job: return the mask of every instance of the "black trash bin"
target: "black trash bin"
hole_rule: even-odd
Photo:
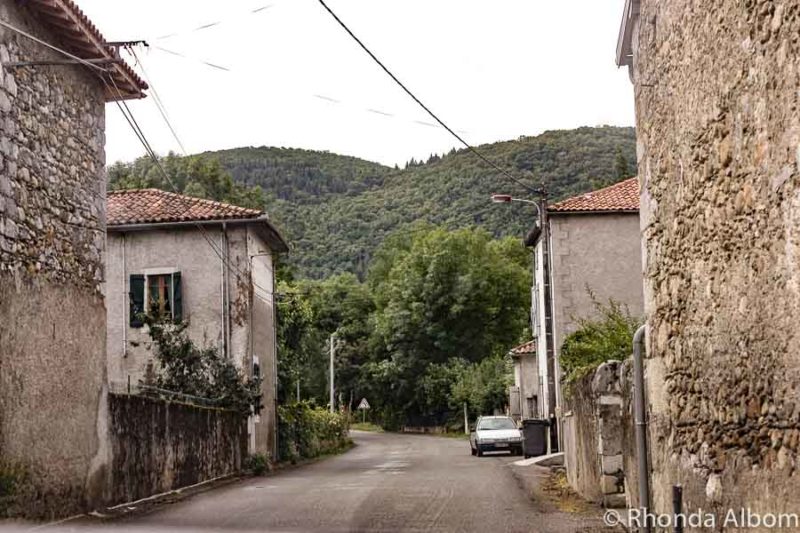
[[[526,419],[522,421],[523,449],[524,458],[543,455],[547,454],[547,429],[549,425],[549,421],[545,419]]]

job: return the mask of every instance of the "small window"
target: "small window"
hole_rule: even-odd
[[[173,303],[173,282],[171,274],[159,275],[147,276],[148,296],[148,312],[157,312],[159,316],[172,318]]]
[[[158,316],[175,320],[182,320],[182,292],[180,271],[162,274],[130,275],[130,327],[139,327],[143,326],[142,313],[156,312]]]

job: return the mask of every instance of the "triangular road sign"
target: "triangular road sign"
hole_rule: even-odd
[[[366,398],[362,398],[362,399],[358,406],[357,405],[357,409],[370,409],[370,406]]]

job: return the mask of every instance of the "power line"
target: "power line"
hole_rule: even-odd
[[[121,112],[143,146],[148,156],[152,159],[166,181],[173,189],[175,193],[181,196],[179,191],[168,175],[132,113],[113,77],[109,75],[109,80],[107,80],[102,74],[97,73],[98,77],[110,92],[109,82],[110,79],[117,97],[114,101]],[[0,19],[0,25],[50,49],[64,55],[93,70],[105,73],[109,71],[34,36],[23,30],[12,25],[4,20]],[[195,222],[196,227],[200,230],[207,242],[215,253],[229,269],[233,269],[238,280],[241,281],[242,273],[239,268],[231,263],[217,247],[201,224]],[[260,286],[251,279],[252,285],[268,294],[273,294],[273,292]],[[187,208],[191,206],[187,202]]]
[[[532,188],[506,170],[496,164],[489,159],[472,146],[445,123],[396,77],[384,64],[349,28],[333,11],[324,0],[317,0],[334,19],[350,36],[381,68],[390,78],[440,125],[477,157],[490,166],[498,171],[503,175],[516,183],[530,192],[541,194],[543,190]]]
[[[127,111],[126,120],[140,139],[147,153],[153,161],[165,180],[179,197],[180,201],[183,197],[178,188],[169,176],[155,152],[144,134],[125,100],[121,98],[122,95],[112,77],[111,81],[117,93],[120,98],[114,101],[125,117]],[[237,280],[242,281],[242,277],[247,277],[244,273],[226,257],[222,249],[218,248],[216,243],[212,240],[206,229],[200,224],[195,221],[195,226],[199,229],[204,238],[215,253],[223,262],[228,268],[233,270]],[[272,294],[272,291],[257,284],[254,280],[250,280],[254,287],[259,289],[268,294]],[[163,117],[167,122],[171,131],[175,132],[165,115]],[[186,206],[191,207],[187,200]],[[258,295],[255,291],[253,295]],[[178,140],[177,134],[175,139]]]
[[[196,27],[182,31],[178,31],[152,38],[154,40],[164,40],[184,34],[205,30],[218,25],[226,21],[232,19],[229,17],[206,23]],[[270,8],[275,4],[266,4],[256,8],[250,9],[242,15],[250,15],[257,14]]]
[[[178,136],[167,116],[165,107],[159,95],[148,74],[142,61],[141,61],[132,46],[125,48],[133,55],[137,65],[141,70],[145,79],[153,93],[154,101],[159,112],[166,123],[182,152],[187,152],[182,142]]]
[[[185,54],[159,46],[153,44],[153,48],[171,55],[199,62],[212,68],[228,72],[232,69],[227,67],[209,62],[202,59],[197,58],[185,55]]]

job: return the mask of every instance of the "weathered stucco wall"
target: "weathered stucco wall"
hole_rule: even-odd
[[[589,214],[551,215],[549,219],[552,235],[554,317],[556,350],[559,350],[565,336],[577,329],[577,319],[594,317],[597,313],[587,288],[592,291],[599,302],[606,304],[610,298],[626,306],[634,318],[644,315],[641,276],[641,240],[638,214],[625,214]]]
[[[24,466],[35,489],[25,497],[26,513],[42,517],[75,512],[102,498],[105,470],[97,413],[104,406],[105,362],[105,310],[102,292],[105,232],[104,133],[104,102],[101,83],[82,67],[68,66],[0,69],[0,460]],[[63,59],[55,53],[6,29],[0,29],[0,64],[10,61]],[[0,17],[48,41],[53,40],[16,1],[1,0]]]
[[[642,183],[642,226],[645,241],[646,311],[649,325],[647,375],[651,415],[652,484],[656,510],[670,509],[670,485],[682,482],[688,509],[720,510],[745,506],[758,513],[799,512],[800,500],[797,453],[800,446],[800,267],[800,68],[800,6],[796,1],[765,0],[706,2],[642,0],[638,28],[633,39],[640,179]]]
[[[246,419],[238,413],[134,396],[109,394],[109,423],[112,463],[112,484],[108,503],[128,502],[238,472],[247,453]]]
[[[541,408],[540,385],[538,364],[537,360],[536,353],[526,353],[514,356],[515,378],[515,382],[519,388],[520,412],[523,419],[536,418],[540,418]]]
[[[129,319],[129,278],[131,274],[144,274],[149,269],[171,269],[181,272],[183,318],[189,322],[188,335],[198,346],[213,346],[223,353],[226,314],[230,329],[228,355],[249,375],[253,372],[255,355],[262,378],[263,409],[260,415],[251,421],[251,451],[261,453],[274,453],[275,419],[275,359],[272,258],[270,248],[257,233],[247,226],[226,227],[228,258],[231,269],[226,279],[230,292],[228,312],[223,302],[223,262],[198,229],[194,227],[122,232],[112,229],[108,235],[107,269],[108,279],[107,301],[108,309],[108,369],[113,391],[124,391],[129,379],[134,387],[143,379],[148,366],[155,363],[147,327],[131,327]],[[226,248],[221,225],[206,227],[207,236],[222,250]]]

